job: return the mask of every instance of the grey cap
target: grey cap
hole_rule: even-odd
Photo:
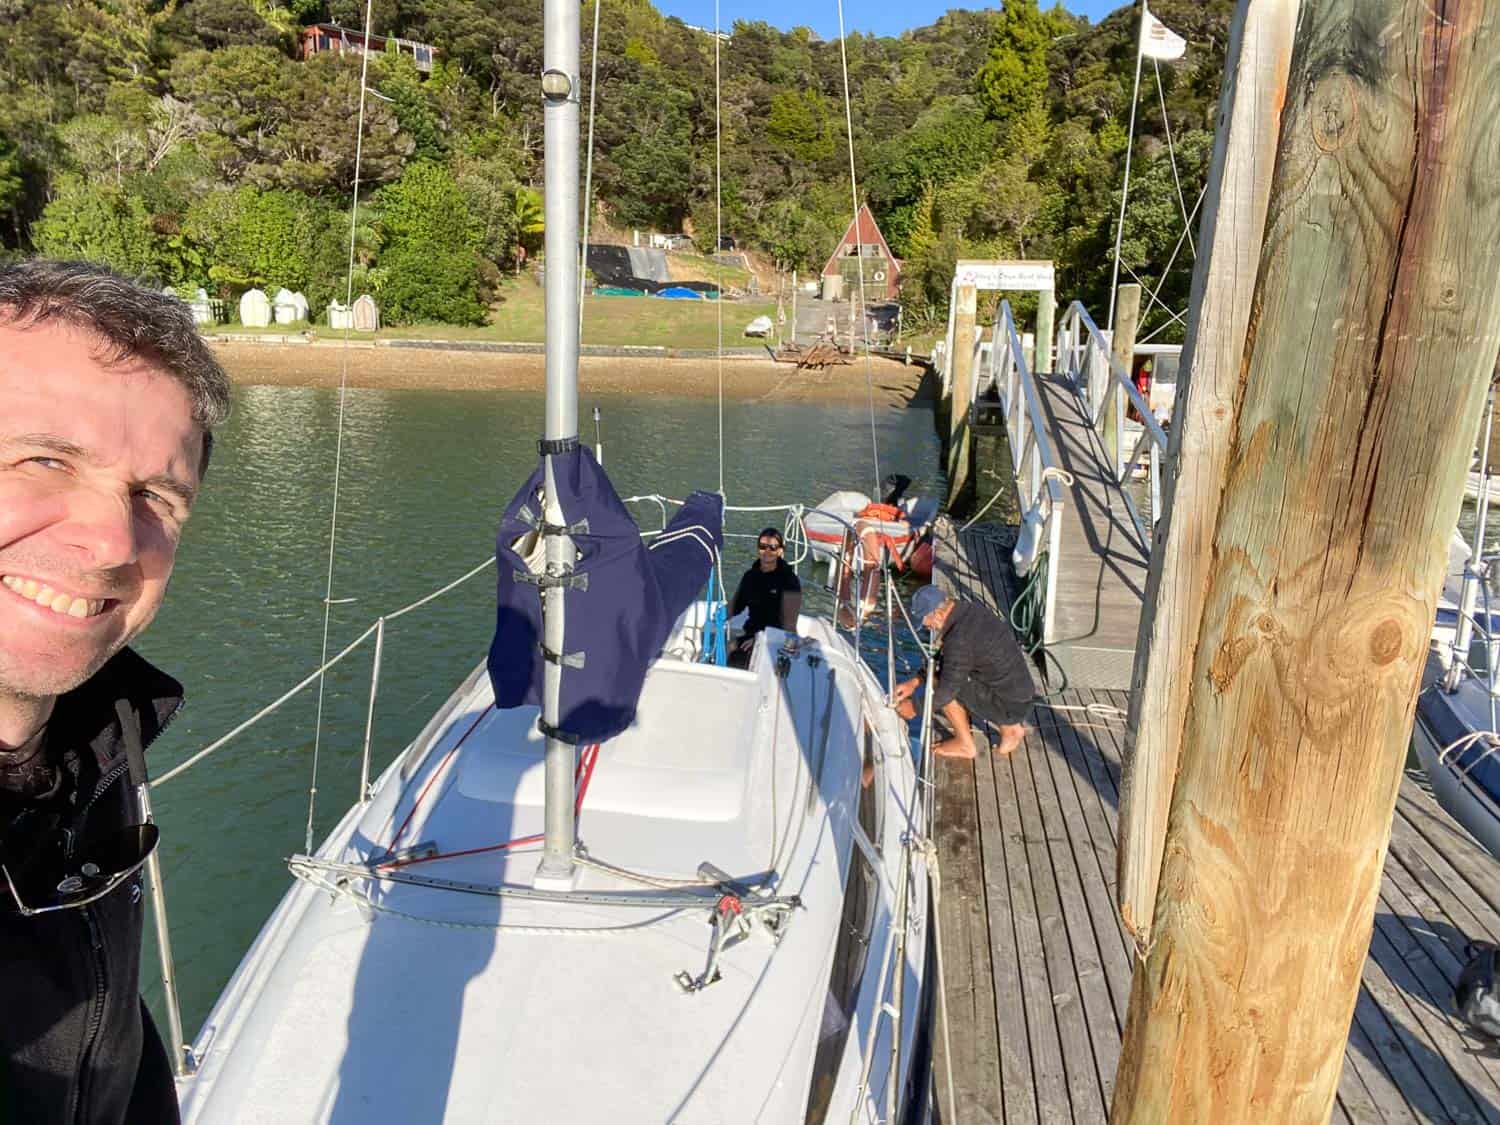
[[[945,593],[933,585],[926,585],[917,590],[911,600],[911,608],[913,619],[920,624],[926,616],[943,605],[947,598]]]

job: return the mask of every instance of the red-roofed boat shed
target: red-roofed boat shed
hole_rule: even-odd
[[[893,299],[898,294],[901,263],[893,255],[867,204],[861,206],[854,221],[850,223],[842,239],[822,270],[823,277],[839,276],[843,277],[843,294],[854,294],[860,283],[860,267],[862,258],[865,302],[871,303]]]

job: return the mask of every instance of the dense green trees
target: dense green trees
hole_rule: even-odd
[[[141,201],[124,193],[118,186],[69,178],[45,210],[42,217],[33,227],[33,236],[40,252],[54,257],[90,259],[107,263],[128,274],[149,275],[156,263],[150,220]]]
[[[933,101],[912,127],[879,147],[868,180],[871,199],[897,254],[906,256],[902,290],[915,318],[943,314],[956,257],[1047,257],[1058,263],[1060,291],[1101,312],[1107,302],[1111,252],[1123,170],[1138,19],[1136,8],[1121,9],[1093,27],[1057,8],[1042,12],[1034,0],[1008,0],[989,27],[985,56],[975,63],[969,95]],[[1131,195],[1121,254],[1125,278],[1138,277],[1161,297],[1150,304],[1143,330],[1165,329],[1162,339],[1179,338],[1170,318],[1186,301],[1194,255],[1182,214],[1192,215],[1204,182],[1231,2],[1156,0],[1153,13],[1190,40],[1186,57],[1159,70],[1148,63],[1143,74]]]
[[[294,58],[302,26],[327,19],[358,26],[361,0],[0,0],[0,246],[7,252],[88,255],[157,281],[234,295],[249,285],[303,289],[316,310],[345,292],[359,114],[359,56]],[[942,314],[953,263],[960,256],[1053,257],[1065,291],[1102,305],[1123,159],[1136,34],[1135,9],[1125,8],[1095,25],[1033,0],[1008,0],[999,10],[957,11],[894,39],[854,34],[846,41],[855,160],[862,191],[904,267],[908,322]],[[648,0],[613,0],[600,28],[594,180],[599,225],[692,230],[701,249],[711,249],[715,227],[804,275],[819,268],[848,223],[851,201],[840,48],[807,32],[742,21],[722,40],[661,15]],[[502,276],[540,249],[539,188],[541,11],[539,0],[376,0],[375,30],[437,45],[432,73],[419,74],[409,55],[371,57],[355,226],[355,285],[376,290],[391,319],[481,320]],[[1187,58],[1144,75],[1136,163],[1139,187],[1124,229],[1124,263],[1174,304],[1185,294],[1194,250],[1181,233],[1205,176],[1230,0],[1157,0],[1156,14],[1190,40]],[[715,213],[715,128],[722,139],[722,217]],[[715,43],[723,86],[715,100]]]

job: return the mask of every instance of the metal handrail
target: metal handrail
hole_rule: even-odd
[[[1074,301],[1061,319],[1056,336],[1058,371],[1068,379],[1097,435],[1112,408],[1114,413],[1114,449],[1102,448],[1113,483],[1120,486],[1124,500],[1143,547],[1149,549],[1152,531],[1124,486],[1143,455],[1147,455],[1153,526],[1161,511],[1163,456],[1167,451],[1168,437],[1123,365],[1113,355],[1110,340],[1099,329],[1080,302]],[[1126,405],[1133,406],[1141,420],[1142,435],[1126,454]]]
[[[1061,550],[1061,525],[1066,493],[1060,479],[1063,471],[1048,433],[1036,383],[1026,361],[1025,354],[1008,299],[1001,302],[994,326],[988,356],[991,384],[999,396],[1023,522],[1041,520],[1046,546],[1038,555],[1048,558],[1043,605],[1042,638],[1044,645],[1053,639],[1057,580]]]

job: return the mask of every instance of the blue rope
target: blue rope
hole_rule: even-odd
[[[721,575],[715,566],[711,571],[705,590],[705,607],[703,635],[704,639],[700,661],[722,667],[727,664],[727,640],[728,632],[727,609]],[[714,595],[717,580],[717,596]]]

